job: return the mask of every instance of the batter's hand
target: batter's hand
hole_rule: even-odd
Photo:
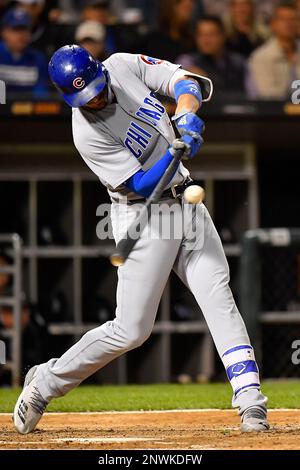
[[[203,139],[201,135],[205,128],[204,122],[197,115],[193,113],[186,113],[175,116],[171,119],[175,121],[175,123],[177,128],[182,137],[182,140],[189,146],[190,150],[188,154],[187,153],[188,158],[193,158],[199,151],[203,143]]]

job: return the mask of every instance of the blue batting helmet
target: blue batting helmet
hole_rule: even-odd
[[[63,97],[67,104],[73,107],[79,107],[84,105],[100,93],[105,88],[107,81],[107,76],[104,68],[102,64],[91,56],[86,49],[76,45],[67,45],[57,50],[53,55],[49,63],[48,69],[51,80],[58,90],[62,93]]]

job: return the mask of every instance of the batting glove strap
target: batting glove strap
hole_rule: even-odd
[[[178,130],[181,135],[188,134],[192,136],[193,138],[197,138],[201,136],[205,129],[204,121],[201,119],[194,113],[183,111],[183,112],[172,117],[172,119],[175,123]]]

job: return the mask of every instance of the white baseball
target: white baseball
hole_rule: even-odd
[[[195,204],[202,203],[205,197],[205,192],[203,188],[201,186],[197,185],[190,185],[184,192],[184,197],[187,203]]]

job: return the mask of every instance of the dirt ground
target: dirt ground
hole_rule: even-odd
[[[0,414],[0,449],[98,449],[102,450],[117,449],[249,449],[300,449],[300,410],[278,410],[270,411],[269,416],[272,427],[270,431],[262,433],[242,434],[239,429],[239,418],[233,410],[197,410],[191,411],[146,412],[77,413],[46,413],[35,432],[24,436],[17,433],[14,428],[9,414]]]

